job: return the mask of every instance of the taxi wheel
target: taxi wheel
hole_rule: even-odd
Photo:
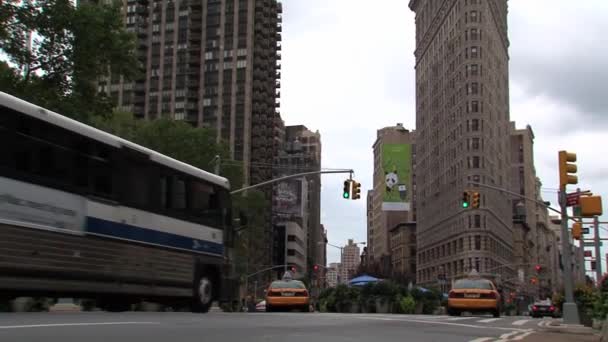
[[[310,307],[309,305],[305,305],[301,307],[300,310],[302,312],[306,312],[304,313],[310,312]]]
[[[500,316],[500,308],[499,310],[498,308],[494,310],[493,313],[493,317],[495,318],[499,318]]]

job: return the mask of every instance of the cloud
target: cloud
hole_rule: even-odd
[[[608,8],[608,2],[589,0],[577,5],[575,9],[567,1],[542,0],[538,1],[510,1],[509,23],[511,42],[510,52],[511,60],[511,79],[522,87],[529,96],[541,95],[549,97],[552,103],[572,107],[582,114],[576,120],[566,117],[562,121],[563,126],[573,129],[583,130],[608,128],[608,115],[605,110],[608,106],[608,99],[605,82],[608,78],[608,45],[602,43],[608,27],[608,23],[605,19]],[[560,113],[558,108],[555,113]]]
[[[282,100],[281,113],[287,124],[303,124],[322,133],[323,167],[354,169],[362,185],[362,200],[348,201],[341,198],[343,175],[327,175],[323,177],[322,202],[322,221],[327,229],[330,243],[344,245],[347,239],[366,241],[366,191],[372,187],[373,163],[373,146],[377,129],[401,122],[408,128],[415,129],[415,74],[414,67],[415,29],[414,14],[403,0],[383,0],[381,5],[363,0],[283,0],[284,16],[283,31]],[[580,187],[608,195],[607,163],[601,151],[608,134],[608,95],[602,82],[608,79],[608,45],[604,44],[603,34],[608,31],[608,0],[587,0],[575,5],[565,0],[511,0],[509,4],[510,72],[510,93],[511,117],[521,129],[530,123],[535,133],[535,153],[537,173],[543,183],[543,195],[554,204],[557,185],[557,151],[563,149],[578,152]],[[339,261],[339,249],[328,247],[328,261]]]

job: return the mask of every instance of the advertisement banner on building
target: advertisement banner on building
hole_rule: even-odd
[[[411,144],[384,144],[382,154],[382,165],[385,183],[383,189],[383,197],[382,210],[387,211],[409,211],[412,194],[412,189],[410,189],[412,169],[411,168]]]
[[[282,216],[303,216],[303,203],[302,199],[303,195],[303,181],[298,179],[281,182],[277,187],[275,214]]]

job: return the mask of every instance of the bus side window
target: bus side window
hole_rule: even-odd
[[[185,181],[181,177],[177,176],[173,176],[171,187],[171,191],[172,197],[171,196],[172,209],[176,209],[181,210],[186,209],[186,188]]]

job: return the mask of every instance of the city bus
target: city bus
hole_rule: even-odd
[[[113,311],[127,310],[133,304],[142,300],[183,307],[185,303],[196,312],[207,312],[213,301],[234,301],[238,286],[228,255],[232,237],[231,201],[228,180],[17,98],[0,91],[0,297],[6,300],[20,296],[94,298],[101,309]]]

